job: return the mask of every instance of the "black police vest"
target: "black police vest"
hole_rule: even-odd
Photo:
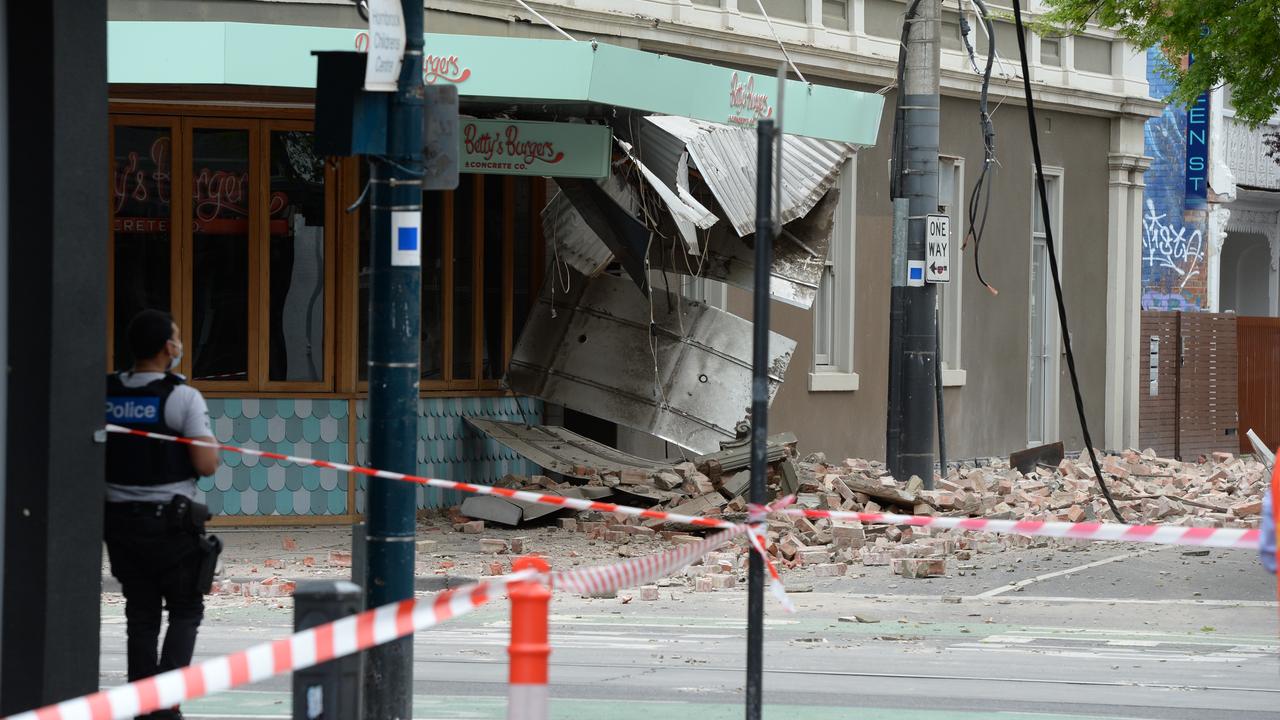
[[[109,432],[106,453],[106,481],[113,484],[135,486],[152,486],[194,479],[197,475],[186,445],[177,443]],[[165,408],[172,391],[185,381],[180,377],[166,372],[165,377],[141,387],[125,387],[118,374],[107,375],[106,423],[175,436],[182,436],[181,430],[170,427],[165,421]]]

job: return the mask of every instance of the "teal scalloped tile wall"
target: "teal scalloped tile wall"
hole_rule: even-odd
[[[541,472],[538,466],[473,429],[463,421],[465,417],[479,417],[514,422],[541,422],[542,401],[528,398],[496,397],[424,398],[419,401],[417,456],[419,475],[480,484],[492,484],[507,474],[529,475]],[[457,492],[419,486],[417,490],[417,506],[422,509],[458,505],[462,499]],[[367,400],[357,400],[355,404],[356,420],[356,455],[358,464],[367,465]],[[366,477],[357,477],[356,512],[364,513]]]
[[[236,516],[295,515],[299,516],[342,515],[348,512],[347,476],[334,470],[298,466],[269,459],[223,452],[221,466],[214,477],[200,479],[198,486],[213,514]],[[348,462],[349,428],[348,421],[349,401],[329,399],[253,399],[217,398],[208,400],[210,418],[215,436],[220,442],[281,453],[344,462]]]

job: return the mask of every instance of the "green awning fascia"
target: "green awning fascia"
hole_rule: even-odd
[[[776,78],[603,43],[427,33],[425,37],[428,59],[456,57],[460,68],[471,72],[458,88],[464,97],[557,102],[595,103],[724,123],[732,121],[731,86],[735,76],[740,87],[749,84],[772,107],[776,97]],[[316,69],[312,50],[355,50],[356,29],[223,22],[109,21],[108,26],[108,82],[115,84],[198,84],[314,88]],[[783,117],[787,133],[866,146],[875,145],[884,99],[879,95],[788,80]]]

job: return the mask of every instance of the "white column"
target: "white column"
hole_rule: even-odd
[[[1227,234],[1227,225],[1231,212],[1225,205],[1210,202],[1205,221],[1205,239],[1207,263],[1207,311],[1216,313],[1220,311],[1221,253]]]
[[[1108,215],[1106,341],[1104,427],[1101,442],[1106,449],[1120,450],[1138,445],[1137,420],[1141,294],[1142,174],[1151,161],[1143,156],[1143,118],[1127,116],[1112,120],[1111,150],[1109,157]]]
[[[1276,224],[1268,234],[1270,248],[1269,299],[1269,315],[1273,317],[1280,317],[1280,224]]]

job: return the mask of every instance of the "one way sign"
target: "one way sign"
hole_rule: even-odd
[[[950,275],[950,233],[949,229],[950,219],[947,215],[933,214],[927,216],[926,245],[925,280],[930,283],[948,283]]]

